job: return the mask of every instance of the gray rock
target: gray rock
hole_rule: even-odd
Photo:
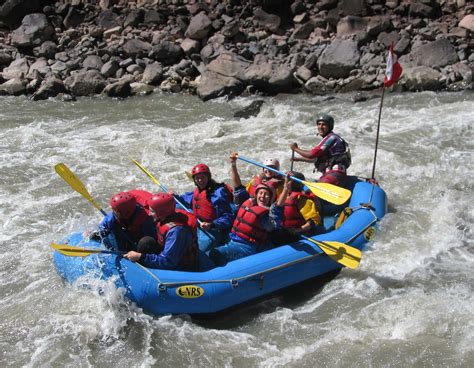
[[[120,67],[117,61],[115,60],[109,60],[103,65],[100,71],[101,74],[106,78],[112,77],[117,71]]]
[[[313,31],[314,30],[314,26],[312,22],[307,22],[305,23],[297,26],[294,31],[291,37],[294,39],[299,39],[303,40],[308,39],[308,38]]]
[[[26,93],[27,89],[27,85],[26,81],[23,80],[18,78],[13,78],[0,85],[0,95],[14,95],[16,96],[21,95]]]
[[[143,16],[143,23],[146,24],[156,24],[158,25],[163,24],[167,21],[166,20],[164,16],[158,12],[154,10],[146,10]]]
[[[246,68],[250,65],[249,61],[234,53],[226,51],[221,54],[214,60],[208,64],[207,69],[212,72],[222,75],[222,76],[233,77],[240,79],[243,79],[243,74]]]
[[[327,46],[320,58],[318,63],[320,74],[326,78],[344,78],[348,77],[350,73],[359,64],[360,54],[356,42],[349,40],[342,40],[336,39],[334,42]]]
[[[410,91],[439,90],[442,86],[442,80],[441,82],[442,74],[438,71],[426,66],[417,66],[413,67],[404,67],[402,78],[404,87]]]
[[[84,60],[82,63],[82,68],[86,70],[90,70],[93,69],[98,70],[100,71],[103,66],[103,62],[101,58],[97,55],[88,55]]]
[[[81,24],[84,20],[86,16],[85,12],[80,10],[73,6],[69,7],[68,12],[65,18],[64,19],[63,24],[65,28],[72,28],[77,26]]]
[[[459,23],[459,27],[464,28],[474,33],[474,14],[469,14],[465,16],[464,16],[462,20]]]
[[[339,20],[337,26],[337,37],[341,38],[344,36],[355,34],[364,33],[366,32],[368,24],[368,20],[364,18],[356,16],[347,16]]]
[[[251,103],[251,104],[240,110],[235,112],[232,117],[238,118],[242,118],[246,119],[259,114],[261,107],[264,103],[264,100],[256,100]]]
[[[278,32],[281,21],[280,17],[274,14],[271,14],[267,13],[260,8],[256,8],[254,11],[254,16],[253,18],[256,23],[260,26],[266,30],[267,30],[273,33],[277,33]]]
[[[138,82],[134,82],[130,84],[131,90],[131,94],[134,95],[147,95],[153,93],[154,89],[154,87],[150,85],[143,83]]]
[[[4,68],[3,71],[2,75],[4,79],[8,80],[16,78],[17,79],[21,79],[27,74],[29,69],[29,65],[27,59],[25,58],[21,58],[19,59],[13,60],[8,67]]]
[[[453,64],[459,61],[459,59],[455,49],[450,42],[446,39],[441,39],[434,41],[416,48],[411,51],[410,55],[416,64],[420,66],[425,66],[433,68],[438,68],[443,67],[450,64]]]
[[[154,85],[159,85],[163,78],[163,69],[160,63],[156,62],[155,63],[149,64],[146,67],[143,74],[142,78],[142,82],[147,84]]]
[[[55,77],[50,77],[45,80],[40,87],[31,97],[32,100],[43,100],[47,99],[51,97],[56,97],[58,94],[66,92],[65,86],[61,80]]]
[[[65,80],[65,86],[73,95],[78,96],[89,96],[93,95],[98,94],[103,90],[106,84],[104,79],[101,75],[97,70],[90,70],[86,71],[82,70],[81,71],[73,75]]]
[[[109,10],[104,10],[97,16],[96,20],[96,24],[100,27],[106,30],[109,29],[114,28],[118,26],[121,26],[121,22],[118,16],[113,11]]]
[[[134,58],[139,57],[139,58],[147,56],[150,51],[152,48],[151,44],[147,42],[137,39],[132,39],[128,41],[123,45],[122,49],[125,55],[129,57],[133,57]]]
[[[192,18],[188,27],[185,33],[185,36],[192,39],[199,40],[203,39],[203,38],[207,37],[210,31],[212,22],[209,18],[204,12],[200,12]]]
[[[308,80],[304,86],[306,90],[315,95],[324,95],[333,91],[329,88],[327,83],[328,81],[324,78],[320,76],[315,76]]]
[[[157,61],[159,61],[165,65],[170,65],[181,59],[183,52],[180,46],[168,41],[164,41],[159,44],[154,46],[153,45],[151,52],[149,53],[149,57]]]
[[[8,65],[11,63],[12,59],[12,58],[11,54],[3,50],[0,50],[0,65]]]
[[[21,26],[12,32],[11,39],[11,43],[13,46],[22,47],[37,46],[44,42],[53,38],[55,33],[45,14],[39,13],[26,15],[23,19]]]
[[[36,71],[43,77],[48,74],[51,70],[51,68],[48,64],[47,60],[44,58],[38,58],[34,63],[30,65],[29,70],[27,76],[27,78],[32,79],[34,78],[34,74]]]
[[[57,46],[55,42],[51,41],[46,41],[41,44],[41,45],[34,48],[33,50],[33,54],[38,57],[44,57],[48,59],[53,59],[57,51]]]
[[[201,45],[199,41],[188,38],[186,38],[181,42],[180,46],[185,54],[188,55],[195,54],[199,52],[201,47]]]
[[[198,95],[203,101],[224,96],[228,96],[230,97],[239,95],[243,91],[245,87],[243,83],[239,80],[233,77],[227,77],[211,71],[208,71],[201,75],[196,91]]]
[[[108,85],[103,89],[102,94],[104,94],[110,97],[126,97],[131,96],[131,85],[130,87],[131,79],[129,78],[122,78],[122,79],[114,83]]]

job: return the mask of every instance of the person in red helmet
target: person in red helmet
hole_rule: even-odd
[[[156,223],[157,235],[156,239],[149,238],[145,238],[140,242],[138,251],[130,251],[124,255],[125,258],[135,262],[139,262],[147,267],[153,268],[173,270],[193,271],[197,270],[198,264],[197,229],[195,217],[184,210],[176,209],[176,204],[173,195],[169,193],[159,193],[152,196],[148,203],[149,209]]]
[[[323,174],[318,181],[343,186],[347,176],[346,170],[351,165],[351,156],[349,147],[345,140],[337,134],[333,132],[334,124],[334,120],[332,116],[327,114],[323,114],[316,119],[316,126],[318,134],[322,139],[320,143],[311,150],[305,150],[298,147],[297,143],[290,144],[290,149],[303,157],[301,158],[294,158],[293,161],[313,162],[316,170]]]
[[[200,229],[198,229],[198,243],[201,251],[206,252],[215,247],[224,243],[227,239],[234,217],[234,212],[232,206],[232,189],[225,184],[216,182],[212,177],[211,171],[207,165],[201,163],[194,166],[191,171],[191,174],[196,187],[193,191],[177,196],[180,201],[186,203],[200,222]]]
[[[270,247],[270,236],[272,232],[280,228],[281,223],[283,219],[283,207],[289,191],[290,186],[288,177],[285,178],[284,189],[276,201],[277,194],[274,187],[265,183],[259,184],[255,189],[254,197],[251,197],[249,193],[242,184],[236,165],[236,161],[237,157],[235,153],[231,153],[231,172],[234,185],[234,203],[239,206],[236,218],[233,223],[229,241],[225,244],[210,251],[209,256],[216,265],[223,265],[230,261],[242,258],[264,250]]]
[[[255,190],[259,184],[264,183],[270,185],[274,187],[278,197],[283,190],[283,183],[284,181],[282,177],[272,171],[265,168],[262,168],[261,172],[259,173],[246,184],[246,189],[252,198],[255,194]],[[279,170],[280,166],[279,160],[274,158],[268,158],[263,161],[263,164],[274,169]]]
[[[144,207],[147,199],[151,194],[147,192],[138,190],[118,193],[112,197],[110,203],[112,210],[102,221],[99,226],[99,236],[103,239],[106,246],[122,251],[136,249],[136,245],[142,237],[148,236],[152,237],[156,237],[156,227],[153,218]]]
[[[317,198],[312,194],[307,194],[304,190],[304,184],[295,181],[291,181],[290,192],[284,204],[284,214],[280,229],[274,234],[273,240],[275,244],[284,244],[293,242],[300,239],[299,233],[307,236],[311,236],[324,231],[324,227],[322,227],[322,221],[320,213],[321,206]],[[294,171],[289,173],[290,176],[297,178],[301,180],[305,180],[304,174]]]

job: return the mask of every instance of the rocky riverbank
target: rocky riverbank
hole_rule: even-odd
[[[252,1],[112,0],[24,0],[0,0],[0,95],[29,95],[34,101],[51,97],[72,98],[76,96],[105,95],[119,98],[156,91],[196,94],[203,100],[224,96],[260,93],[267,94],[304,92],[319,95],[356,91],[370,91],[382,87],[387,48],[391,43],[404,69],[402,78],[395,88],[401,91],[472,89],[474,65],[474,3],[464,0],[256,0]]]

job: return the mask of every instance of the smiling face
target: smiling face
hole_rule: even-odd
[[[265,168],[262,169],[263,178],[269,180],[277,175],[272,171]],[[276,169],[276,167],[272,166],[268,166],[274,169]]]
[[[256,194],[256,200],[258,205],[260,206],[269,207],[271,204],[271,199],[272,195],[270,191],[264,189],[260,189]]]
[[[199,173],[195,175],[194,174],[193,179],[196,185],[199,189],[203,189],[207,187],[209,180],[209,176],[205,173]]]
[[[329,133],[330,129],[329,125],[327,122],[320,120],[316,123],[317,130],[319,135],[322,137],[326,136]]]

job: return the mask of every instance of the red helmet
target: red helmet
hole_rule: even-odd
[[[275,201],[276,197],[276,192],[275,188],[271,185],[267,185],[267,184],[262,183],[258,185],[257,186],[255,190],[255,199],[257,196],[258,191],[263,189],[268,191],[270,193],[271,197],[271,202],[269,203],[273,203]]]
[[[134,196],[128,192],[122,192],[115,195],[111,198],[110,204],[113,210],[118,213],[120,217],[127,219],[131,217],[134,213],[137,202]]]
[[[200,173],[205,173],[209,175],[209,177],[211,176],[211,172],[208,166],[204,164],[200,163],[202,164],[198,164],[193,167],[191,173],[193,177],[197,174]]]
[[[156,216],[158,220],[162,220],[175,212],[176,208],[176,204],[173,195],[166,193],[159,193],[152,196],[148,202],[148,206],[152,209]]]

